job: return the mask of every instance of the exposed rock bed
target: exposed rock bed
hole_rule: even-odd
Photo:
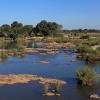
[[[24,83],[29,83],[31,81],[37,81],[37,80],[41,83],[43,84],[48,83],[55,84],[53,83],[58,83],[59,82],[61,84],[66,84],[66,82],[64,81],[55,79],[45,78],[35,75],[27,74],[19,74],[17,75],[11,74],[7,75],[0,75],[0,85],[7,85],[5,84],[11,85],[19,83],[23,84]]]

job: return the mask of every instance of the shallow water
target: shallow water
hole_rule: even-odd
[[[52,96],[54,97],[46,97],[42,96],[43,92],[43,86],[42,86],[36,82],[31,82],[27,84],[21,84],[11,85],[13,86],[8,85],[0,86],[0,100],[89,100],[89,96],[90,94],[95,92],[99,94],[100,94],[100,86],[99,84],[93,87],[87,88],[89,87],[82,87],[77,85],[75,77],[75,73],[77,69],[78,68],[82,67],[87,64],[83,61],[77,60],[76,58],[76,54],[71,52],[64,53],[62,50],[61,53],[54,55],[50,55],[43,53],[35,53],[28,55],[28,54],[23,57],[22,58],[9,56],[4,62],[0,62],[0,74],[35,74],[41,76],[60,79],[67,81],[67,84],[63,86],[60,97]],[[100,73],[100,64],[96,64],[98,65],[93,65],[95,70],[99,73]],[[44,64],[40,63],[40,61],[44,61],[45,60],[49,62],[48,64]]]

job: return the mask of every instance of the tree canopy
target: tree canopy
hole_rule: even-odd
[[[44,20],[43,20],[39,23],[38,23],[34,29],[35,34],[39,34],[37,33],[44,35],[44,36],[53,35],[59,33],[62,27],[62,26],[58,24],[55,22],[48,22]]]
[[[44,20],[41,21],[41,22],[36,25],[36,27],[33,27],[33,25],[22,25],[24,24],[17,21],[13,21],[15,22],[11,23],[11,25],[5,24],[1,26],[0,27],[0,36],[3,37],[9,37],[14,39],[18,36],[22,36],[20,35],[27,36],[31,36],[40,34],[44,36],[53,35],[59,33],[61,30],[62,26],[60,25],[55,22],[48,22]]]

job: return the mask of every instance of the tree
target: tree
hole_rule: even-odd
[[[25,25],[22,30],[24,32],[22,34],[31,36],[33,32],[33,26],[31,25]]]
[[[0,27],[0,36],[5,37],[9,37],[13,39],[14,40],[19,36],[29,36],[38,35],[38,34],[46,36],[51,36],[49,35],[54,36],[56,34],[61,32],[61,28],[63,27],[55,22],[48,22],[44,20],[41,21],[41,22],[37,24],[35,28],[33,28],[33,25],[23,25],[23,24],[16,21],[14,21],[11,25],[5,24]]]
[[[1,26],[0,29],[0,36],[8,36],[10,34],[11,30],[11,29],[10,25],[6,24],[5,24]]]
[[[56,33],[61,30],[62,26],[54,22],[48,22],[44,20],[43,20],[39,23],[38,23],[34,29],[35,34],[38,35],[36,34],[40,33],[45,36],[57,34]]]
[[[18,34],[22,33],[23,25],[22,23],[17,23],[19,22],[15,21],[11,24],[12,33]]]
[[[23,28],[23,24],[21,23],[16,22],[18,21],[14,21],[11,25],[11,32],[10,37],[14,39],[15,40],[16,39],[18,35],[22,34],[23,29],[22,31]]]

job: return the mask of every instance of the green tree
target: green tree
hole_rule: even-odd
[[[22,33],[23,25],[22,23],[19,23],[16,21],[11,24],[11,28],[13,33],[18,34]]]
[[[31,25],[25,25],[22,30],[24,32],[21,34],[28,36],[26,35],[31,36],[34,34],[32,34],[33,32],[33,26]]]
[[[0,36],[8,36],[10,34],[11,30],[11,29],[10,25],[6,24],[5,24],[1,26],[0,29]]]
[[[48,22],[44,20],[43,20],[39,23],[38,23],[34,29],[35,34],[37,35],[39,33],[45,36],[52,35],[53,35],[60,31],[62,27],[62,26],[54,22]]]
[[[17,23],[19,22],[15,21],[11,24],[11,32],[10,37],[14,39],[15,40],[19,34],[20,35],[22,33],[23,25],[22,23]]]

